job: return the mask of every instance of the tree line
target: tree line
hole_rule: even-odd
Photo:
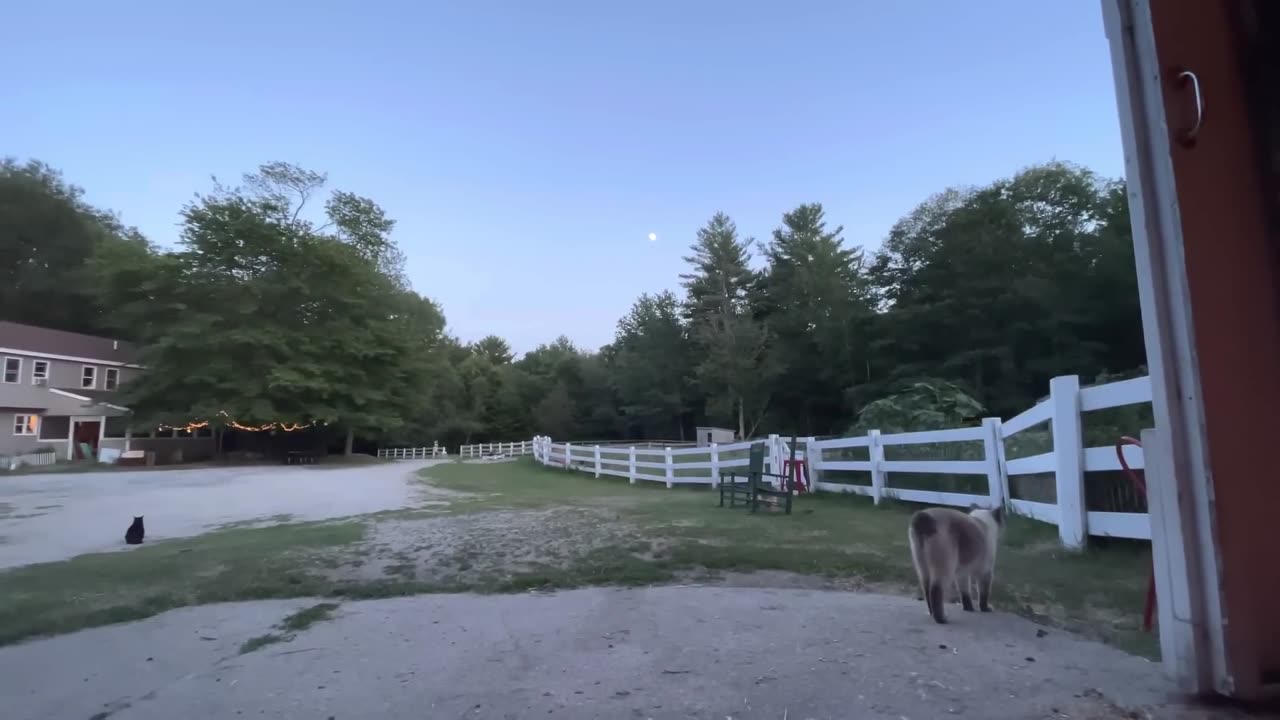
[[[247,423],[323,424],[352,442],[451,444],[522,439],[539,433],[567,439],[683,439],[703,423],[734,428],[747,437],[769,432],[830,435],[885,418],[886,406],[907,413],[899,423],[933,427],[987,414],[1009,416],[1037,401],[1055,374],[1131,373],[1145,363],[1125,186],[1062,161],[1035,166],[980,187],[952,188],[928,198],[894,225],[875,253],[852,245],[818,202],[785,211],[767,240],[746,237],[726,213],[716,213],[694,236],[678,288],[641,295],[617,324],[614,341],[599,349],[578,348],[564,335],[518,357],[498,335],[465,344],[447,331],[443,309],[410,287],[392,221],[372,199],[328,189],[326,176],[284,163],[267,163],[232,187],[219,184],[181,209],[178,247],[161,250],[113,214],[87,205],[81,191],[44,163],[7,160],[0,167],[0,318],[131,339],[141,346],[147,379],[124,389],[129,407],[150,423],[230,416]]]

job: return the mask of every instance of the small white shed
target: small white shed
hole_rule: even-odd
[[[701,427],[696,427],[696,441],[698,447],[706,447],[714,443],[730,443],[734,442],[736,438],[736,434],[734,430],[725,428],[703,426]]]

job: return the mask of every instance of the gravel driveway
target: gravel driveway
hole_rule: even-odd
[[[319,520],[402,508],[411,503],[418,492],[407,480],[418,469],[446,461],[438,460],[341,467],[254,467],[23,475],[0,478],[0,568],[66,559],[80,554],[123,549],[123,533],[135,515],[144,515],[148,540],[197,535],[226,524],[239,523]]]
[[[87,718],[122,720],[258,717],[351,720],[358,718],[675,718],[801,720],[812,718],[910,719],[964,717],[982,720],[1041,718],[1207,718],[1165,707],[1148,716],[1143,708],[1169,699],[1158,665],[1124,653],[1008,614],[962,614],[946,627],[930,622],[922,605],[909,598],[842,592],[685,586],[632,589],[586,589],[550,594],[425,596],[345,603],[333,618],[302,631],[293,640],[238,654],[240,643],[267,631],[287,614],[316,601],[300,600],[224,604],[172,611],[150,619],[0,649],[0,697],[4,697],[6,719]]]

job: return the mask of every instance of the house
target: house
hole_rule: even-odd
[[[137,349],[127,342],[10,322],[0,321],[0,456],[14,456],[52,447],[60,460],[82,458],[85,444],[96,455],[101,448],[154,450],[165,456],[179,450],[187,460],[209,455],[213,452],[212,432],[208,427],[193,431],[171,429],[156,430],[131,428],[129,410],[119,401],[119,389],[145,371],[137,362]]]

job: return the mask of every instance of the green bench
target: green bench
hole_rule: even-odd
[[[748,507],[754,514],[762,502],[782,506],[787,514],[791,514],[794,479],[781,473],[764,472],[764,462],[767,446],[763,441],[750,445],[748,463],[745,474],[740,475],[737,470],[720,473],[719,493],[719,507],[725,507],[727,498],[729,508],[736,508],[741,500],[742,507]],[[790,445],[791,461],[795,459],[797,438],[793,437]],[[777,478],[780,489],[775,488],[768,478]],[[786,467],[795,467],[793,462]]]

